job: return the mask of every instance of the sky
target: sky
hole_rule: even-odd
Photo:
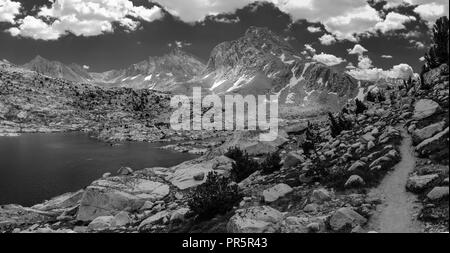
[[[67,64],[76,63],[96,72],[123,68],[152,56],[162,56],[177,47],[193,54],[206,63],[212,49],[219,43],[240,38],[250,26],[267,27],[290,43],[298,53],[348,73],[360,79],[373,80],[382,77],[400,77],[410,72],[420,72],[421,59],[431,42],[430,28],[438,17],[448,16],[449,0],[292,0],[269,0],[265,1],[239,0],[39,0],[0,0],[0,58],[20,65],[39,55],[51,60],[57,60]]]

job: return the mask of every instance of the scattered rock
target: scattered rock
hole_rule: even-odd
[[[302,163],[305,161],[303,156],[297,153],[297,152],[292,151],[288,153],[286,159],[285,157],[284,166],[286,168],[290,168]]]
[[[368,220],[356,212],[349,208],[339,208],[331,217],[330,222],[330,227],[335,231],[343,232],[347,232],[351,231],[354,227],[360,226],[366,223],[367,221]]]
[[[444,122],[437,122],[439,123],[432,124],[425,127],[421,129],[416,129],[413,133],[413,137],[414,143],[419,143],[425,140],[426,139],[430,138],[444,129],[446,123]]]
[[[264,201],[269,203],[275,201],[289,193],[292,192],[293,189],[288,185],[284,184],[279,184],[263,191],[263,193]]]
[[[128,212],[122,211],[120,212],[114,216],[114,218],[113,225],[116,226],[120,227],[128,225],[130,222],[131,224],[131,219]]]
[[[417,120],[425,119],[426,118],[432,115],[440,108],[439,104],[429,99],[422,99],[418,101],[417,101],[414,107],[414,111],[413,118]]]
[[[429,174],[431,175],[426,175],[418,176],[416,175],[409,178],[407,182],[406,187],[409,191],[413,192],[418,193],[424,190],[429,187],[438,179],[439,179],[439,175],[437,174]]]
[[[448,198],[449,194],[449,187],[436,187],[427,194],[427,198],[433,201],[437,201],[446,198]]]
[[[168,211],[161,211],[149,217],[140,223],[139,227],[138,228],[141,232],[143,229],[147,229],[148,227],[161,222],[165,218],[170,215]]]
[[[310,199],[312,202],[320,204],[327,201],[331,200],[331,196],[329,192],[326,189],[322,188],[313,191],[311,196]]]
[[[365,183],[363,179],[358,175],[353,175],[349,177],[344,186],[344,187],[349,188],[353,187],[357,187],[365,185]]]
[[[114,222],[114,217],[112,216],[100,216],[96,218],[91,222],[90,222],[88,226],[88,230],[95,231],[105,230],[110,228],[113,226]]]
[[[122,167],[116,172],[120,175],[129,175],[133,173],[133,170],[129,167]]]
[[[240,210],[236,211],[236,215],[232,216],[227,225],[227,231],[230,233],[258,233],[275,232],[277,228],[277,224],[281,222],[284,218],[284,214],[275,209],[268,206],[255,206],[247,209]]]

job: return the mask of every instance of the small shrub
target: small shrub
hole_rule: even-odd
[[[276,152],[273,153],[269,155],[260,166],[262,171],[262,174],[266,174],[264,175],[270,174],[281,169],[281,159],[278,153]]]
[[[225,154],[225,156],[231,159],[236,161],[237,160],[242,159],[244,156],[244,152],[237,147],[233,147],[235,148],[230,148]]]
[[[372,92],[370,91],[369,91],[366,96],[366,99],[367,101],[375,103],[376,102],[376,98]]]
[[[361,101],[358,99],[356,99],[355,102],[356,106],[356,110],[355,111],[356,115],[363,113],[368,109],[366,105]]]
[[[335,137],[339,135],[342,130],[340,126],[336,120],[331,112],[329,112],[328,115],[330,124],[330,128],[332,137]]]
[[[210,172],[207,177],[206,182],[195,189],[188,202],[190,208],[196,215],[197,213],[199,219],[208,219],[220,214],[224,214],[231,210],[235,204],[236,204],[240,201],[242,197],[236,184],[231,184],[231,181],[227,178],[220,176],[215,172]]]
[[[338,119],[336,120],[331,112],[328,113],[330,124],[331,133],[332,137],[336,137],[337,136],[343,131],[352,129],[352,122],[346,118],[345,118],[343,114],[339,115]]]
[[[315,147],[314,142],[307,139],[303,142],[302,142],[300,146],[303,150],[305,155],[309,157],[310,151],[315,151]]]
[[[234,162],[232,166],[231,174],[232,178],[235,182],[240,182],[245,179],[256,171],[260,169],[259,163],[250,158],[248,154],[239,149],[240,148],[234,147],[236,148],[229,149],[225,155],[226,156],[234,160]]]

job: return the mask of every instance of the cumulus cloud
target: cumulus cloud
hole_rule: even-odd
[[[359,44],[355,44],[353,48],[347,50],[349,54],[354,54],[361,55],[366,52],[368,52],[368,50]]]
[[[384,7],[386,9],[392,8],[404,5],[413,5],[418,6],[413,10],[422,17],[421,18],[431,23],[430,26],[438,18],[444,15],[449,16],[449,1],[447,0],[393,0],[389,0]]]
[[[87,65],[83,65],[83,67],[85,70],[89,70],[90,68],[91,67]]]
[[[13,24],[15,23],[15,18],[20,12],[21,4],[18,2],[14,2],[10,0],[0,0],[0,22],[7,22]]]
[[[336,41],[335,37],[329,34],[324,34],[323,36],[319,38],[319,42],[320,41],[322,45],[330,45],[336,42]]]
[[[417,20],[416,19],[416,18],[412,16],[408,16],[404,15],[394,12],[391,12],[386,15],[386,19],[381,22],[379,22],[375,25],[375,29],[380,31],[383,33],[385,33],[389,31],[403,29],[405,28],[404,23]]]
[[[339,40],[349,40],[354,42],[358,41],[357,36],[355,35],[367,33],[372,30],[372,27],[382,19],[378,16],[378,12],[369,6],[365,6],[363,7],[357,8],[340,16],[332,17],[324,21],[325,26],[327,30],[334,34]]]
[[[368,69],[372,67],[373,65],[372,66],[372,61],[369,57],[365,56],[361,56],[359,57],[358,68],[363,69]]]
[[[221,13],[231,12],[248,4],[255,1],[251,0],[228,0],[224,1],[210,0],[191,0],[187,5],[185,0],[155,0],[154,2],[158,3],[162,6],[169,12],[173,15],[180,17],[180,19],[186,22],[191,22],[200,21],[204,19],[207,15],[212,15],[216,14]]]
[[[424,19],[433,23],[436,19],[445,14],[445,5],[443,4],[439,4],[432,2],[433,3],[428,3],[420,5],[413,10],[417,13],[422,17],[420,18]]]
[[[365,69],[357,68],[348,70],[347,73],[359,80],[377,81],[377,80],[389,78],[402,79],[407,79],[415,74],[414,73],[412,68],[409,64],[402,63],[392,67],[392,68],[388,70],[384,70],[380,68],[369,68]]]
[[[331,54],[326,54],[322,52],[321,54],[315,55],[314,55],[312,59],[315,61],[322,63],[328,66],[332,66],[337,65],[343,62],[345,62],[345,60],[341,58]]]
[[[414,47],[415,47],[419,49],[421,49],[425,48],[425,47],[424,43],[420,42],[421,41],[410,40],[410,43],[414,45]]]
[[[316,53],[316,51],[310,44],[306,44],[304,45],[306,50],[311,53],[314,54]]]
[[[307,29],[310,33],[314,33],[321,32],[321,28],[319,27],[318,27],[311,26],[307,27]]]
[[[162,17],[162,13],[160,8],[156,6],[149,9],[142,6],[134,6],[132,2],[128,0],[118,0],[114,1],[102,0],[55,0],[50,7],[45,6],[41,7],[37,17],[28,16],[23,19],[18,21],[19,26],[11,28],[8,31],[14,36],[30,37],[35,39],[54,40],[70,32],[78,36],[94,36],[113,31],[113,21],[117,23],[129,30],[134,30],[138,27],[139,22],[129,17],[149,22]],[[43,19],[53,20],[47,24]]]
[[[35,39],[50,40],[54,40],[58,39],[60,35],[58,31],[55,30],[46,23],[40,19],[36,18],[32,16],[27,16],[18,22],[20,26],[8,29],[8,32],[13,36],[17,36],[19,35],[25,37],[29,37]]]
[[[358,36],[374,32],[374,28],[378,23],[378,27],[384,31],[395,29],[402,26],[399,22],[403,21],[401,14],[388,16],[388,20],[383,20],[378,11],[370,6],[367,0],[307,0],[303,1],[295,0],[265,0],[273,3],[281,10],[289,14],[295,19],[306,19],[311,22],[320,22],[324,25],[326,30],[332,34],[338,40],[343,40],[358,41]],[[182,21],[189,22],[201,21],[208,15],[213,15],[219,13],[230,12],[243,7],[254,0],[229,0],[225,1],[209,0],[190,0],[188,5],[185,0],[154,0],[174,15],[178,16]],[[311,26],[307,28],[310,33],[319,32],[320,28]]]

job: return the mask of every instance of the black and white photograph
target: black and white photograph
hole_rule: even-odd
[[[154,234],[144,238],[158,239],[158,234],[180,235],[169,246],[180,248],[202,248],[209,252],[221,248],[265,248],[275,245],[270,236],[277,234],[296,234],[289,243],[298,244],[302,234],[449,233],[449,0],[34,0],[0,0],[0,238],[14,234]],[[217,240],[201,240],[200,234],[225,236]]]

